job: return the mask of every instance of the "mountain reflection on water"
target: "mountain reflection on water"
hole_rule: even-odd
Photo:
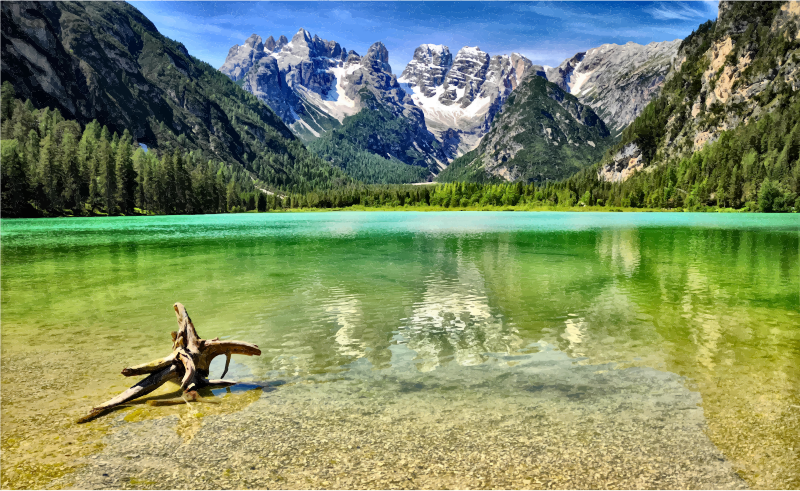
[[[581,395],[605,384],[592,373],[609,371],[624,380],[630,367],[657,381],[661,374],[699,395],[709,436],[752,487],[800,487],[798,460],[800,385],[800,225],[793,215],[510,213],[305,213],[190,217],[3,221],[2,258],[3,434],[13,435],[60,410],[76,412],[103,399],[129,382],[115,375],[123,365],[161,356],[172,326],[171,303],[180,300],[189,310],[201,335],[248,340],[263,347],[261,358],[234,359],[230,375],[247,382],[287,380],[290,384],[273,392],[291,399],[293,382],[336,382],[335,387],[386,384],[385,391],[429,392],[435,388],[491,387],[486,397],[518,398],[571,386],[565,383],[535,382],[530,367],[540,362],[586,366],[586,370],[568,371],[571,383],[586,390],[567,389],[565,403],[580,404]],[[75,384],[94,388],[74,400],[53,390],[13,391],[18,369],[57,347],[82,354],[71,360]],[[635,378],[654,391],[658,384]]]

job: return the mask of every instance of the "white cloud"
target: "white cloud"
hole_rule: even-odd
[[[555,19],[567,20],[571,21],[577,18],[582,19],[597,20],[607,22],[620,22],[620,18],[612,15],[592,14],[579,10],[560,6],[548,0],[543,2],[539,2],[534,5],[524,5],[519,9],[546,17],[551,17]]]
[[[168,15],[157,13],[148,13],[148,18],[156,24],[160,31],[170,31],[174,33],[191,36],[201,36],[209,34],[213,34],[242,41],[250,35],[243,31],[235,29],[231,29],[223,27],[225,23],[218,19],[205,17],[183,15],[181,16]]]
[[[342,20],[348,21],[352,19],[353,17],[352,13],[348,10],[342,9],[335,9],[330,12],[332,16],[336,17],[337,19]]]
[[[644,10],[657,20],[694,20],[709,17],[709,10],[714,9],[716,12],[716,5],[710,7],[717,2],[696,2],[696,5],[702,7],[699,9],[682,2],[666,2],[649,9]]]

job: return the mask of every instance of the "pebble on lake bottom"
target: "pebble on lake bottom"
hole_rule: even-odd
[[[202,426],[190,435],[179,435],[180,420],[177,415],[131,423],[118,416],[100,454],[88,457],[83,468],[52,483],[56,486],[74,488],[279,489],[450,489],[454,488],[631,489],[673,488],[744,489],[747,485],[734,471],[731,464],[706,436],[702,411],[691,392],[682,387],[678,377],[661,376],[659,371],[634,369],[611,371],[597,377],[618,378],[595,391],[576,378],[563,375],[551,385],[535,385],[504,399],[497,389],[475,384],[459,392],[389,380],[377,391],[369,379],[358,383],[296,383],[265,393],[246,409],[231,414],[201,417]],[[645,380],[662,386],[657,396],[636,388]]]

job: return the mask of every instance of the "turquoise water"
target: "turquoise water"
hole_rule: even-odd
[[[701,404],[710,440],[730,459],[749,484],[764,487],[797,487],[800,431],[796,406],[800,402],[800,220],[794,215],[641,213],[332,212],[324,213],[217,215],[213,216],[3,220],[2,225],[2,279],[3,439],[5,463],[22,469],[22,451],[58,452],[35,443],[51,434],[43,430],[25,448],[18,435],[56,414],[74,417],[132,382],[117,375],[122,367],[167,355],[174,323],[173,302],[186,305],[201,336],[239,339],[257,343],[264,353],[258,358],[234,358],[230,376],[255,385],[269,381],[326,383],[349,379],[379,387],[388,375],[409,385],[461,387],[476,383],[497,366],[513,381],[532,362],[557,365],[556,359],[618,372],[635,366],[674,376]],[[48,382],[26,391],[19,387],[28,378],[22,367],[38,367]],[[494,382],[492,397],[513,397],[523,384]],[[52,427],[82,433],[65,419]],[[7,486],[23,482],[4,471]],[[69,459],[52,457],[54,465],[69,465]],[[588,379],[582,386],[603,385]]]

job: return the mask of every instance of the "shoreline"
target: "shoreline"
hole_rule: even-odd
[[[746,214],[765,214],[760,212],[754,212],[743,209],[721,208],[712,207],[695,210],[680,208],[669,209],[592,206],[559,207],[555,206],[492,206],[460,207],[455,208],[435,206],[368,207],[360,205],[345,207],[323,208],[293,208],[269,210],[261,212],[254,210],[242,212],[234,212],[210,214],[154,214],[138,213],[130,215],[110,215],[103,214],[81,215],[63,215],[28,217],[0,217],[3,221],[23,219],[58,218],[145,217],[178,216],[231,215],[245,214],[278,213],[340,212],[501,212],[554,212],[577,213],[593,212],[608,213],[723,213]]]

